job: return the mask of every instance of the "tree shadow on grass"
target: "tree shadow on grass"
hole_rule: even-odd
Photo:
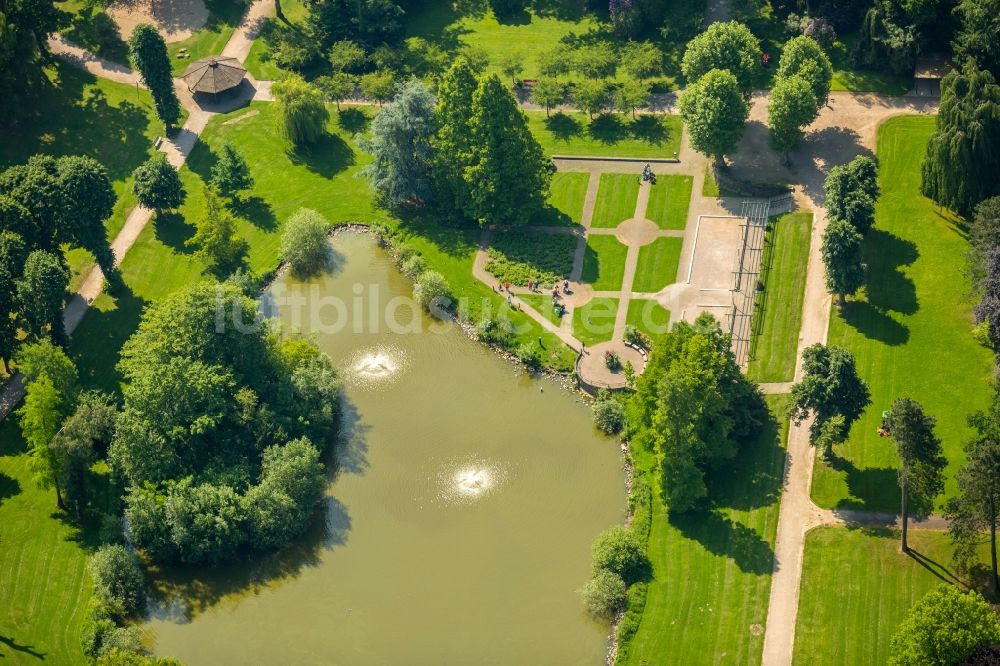
[[[497,21],[500,25],[528,25],[531,21],[531,16],[526,10],[524,6],[518,7],[511,7],[504,11],[495,14]]]
[[[0,142],[0,166],[24,162],[32,154],[42,152],[54,155],[86,155],[97,159],[106,169],[113,181],[124,180],[148,155],[152,147],[146,133],[151,119],[137,100],[121,100],[114,107],[100,88],[85,89],[96,81],[95,77],[69,64],[56,61],[53,65],[56,80],[37,86],[20,109],[13,128],[4,132],[11,140]],[[6,120],[0,120],[0,126],[4,126]]]
[[[22,436],[16,415],[10,415],[0,423],[0,457],[13,456],[21,455],[28,452],[27,445]]]
[[[117,369],[120,349],[137,327],[147,302],[143,299],[135,296],[128,285],[118,287],[112,295],[114,305],[106,309],[90,308],[71,339],[70,354],[79,370],[81,384],[86,388],[96,388],[114,393],[118,392],[122,378]]]
[[[156,215],[154,222],[154,230],[156,239],[179,254],[193,254],[193,249],[186,243],[195,235],[195,230],[192,225],[187,224],[183,216],[176,212],[161,212]]]
[[[582,226],[578,225],[568,214],[550,205],[545,205],[542,209],[538,211],[532,219],[531,224],[535,226],[576,227],[582,230]]]
[[[898,512],[900,508],[900,500],[898,486],[898,471],[893,468],[857,468],[851,460],[842,457],[835,452],[823,460],[833,470],[844,474],[850,497],[839,501],[835,508],[843,509]],[[925,512],[921,507],[914,505],[911,512],[915,516]]]
[[[560,20],[577,22],[586,16],[591,10],[590,3],[583,3],[576,0],[533,0],[532,7],[535,13],[541,17],[552,17]]]
[[[637,139],[645,142],[657,145],[665,143],[669,137],[669,132],[663,120],[660,116],[652,114],[644,114],[634,119],[629,123],[628,128],[631,135]]]
[[[669,514],[669,522],[687,538],[697,541],[713,554],[732,559],[742,572],[759,575],[769,575],[773,568],[774,553],[770,545],[754,530],[724,515],[719,511],[700,511],[681,514]]]
[[[845,305],[836,307],[839,315],[845,322],[867,338],[877,340],[891,346],[903,345],[909,340],[909,329],[881,310],[864,300],[849,300]]]
[[[15,496],[21,492],[21,487],[18,480],[0,472],[0,504],[5,499]]]
[[[919,552],[911,546],[909,550],[908,554],[915,562],[938,578],[943,582],[950,584],[956,584],[965,586],[965,583],[954,574],[951,570],[929,557]]]
[[[599,256],[592,246],[588,243],[585,248],[584,257],[580,281],[584,283],[591,284],[595,283],[600,276],[600,261]]]
[[[591,121],[588,128],[588,132],[591,138],[605,144],[616,144],[627,138],[629,131],[622,118],[614,114],[605,113],[598,116]]]
[[[328,179],[345,170],[356,163],[354,151],[342,138],[336,135],[324,134],[314,143],[308,146],[286,151],[291,163],[297,165],[303,165],[311,171],[323,177]]]
[[[337,120],[339,127],[353,135],[367,131],[371,121],[370,117],[359,108],[345,107],[337,114]]]
[[[22,653],[43,661],[44,661],[47,653],[36,650],[33,645],[22,644],[18,643],[14,638],[0,634],[0,644],[14,651]],[[0,657],[4,656],[4,652],[0,652]]]
[[[865,257],[868,267],[866,278],[866,291],[869,302],[875,307],[882,310],[889,310],[909,315],[916,313],[919,307],[915,284],[899,270],[900,267],[913,264],[919,256],[919,250],[914,242],[900,238],[879,228],[871,228],[865,240]]]
[[[235,197],[227,204],[228,208],[238,216],[247,220],[256,227],[265,231],[273,231],[277,226],[278,221],[273,211],[271,204],[258,195],[253,194],[245,197]]]
[[[581,136],[584,132],[584,125],[577,119],[567,114],[561,112],[557,112],[546,118],[544,122],[547,130],[559,141],[567,142],[576,137]]]
[[[61,32],[69,40],[102,57],[117,63],[128,64],[128,46],[119,36],[117,23],[99,6],[89,6],[85,5],[71,18],[69,26]]]
[[[453,257],[465,257],[470,256],[478,249],[482,230],[469,221],[460,221],[437,215],[435,211],[403,211],[398,214],[403,222],[401,229],[407,232],[420,236],[434,244],[439,249],[446,254]]]
[[[781,444],[781,426],[773,414],[767,410],[765,419],[756,438],[740,446],[736,457],[726,469],[709,473],[706,477],[708,494],[715,506],[740,510],[750,510],[772,505],[779,500],[783,483],[785,451]],[[732,470],[740,470],[739,475],[734,478]]]

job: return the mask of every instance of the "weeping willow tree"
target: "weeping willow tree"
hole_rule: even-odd
[[[912,74],[915,65],[917,53],[917,37],[913,25],[905,24],[906,20],[904,16],[894,16],[890,6],[878,2],[866,14],[861,27],[859,40],[853,54],[854,66],[870,69],[885,71],[895,74]]]
[[[989,72],[980,70],[970,61],[962,72],[952,72],[942,80],[942,99],[935,132],[930,139],[922,168],[922,192],[937,203],[968,217],[979,202],[991,196],[1000,194],[1000,181],[996,176],[1000,168],[1000,89]]]

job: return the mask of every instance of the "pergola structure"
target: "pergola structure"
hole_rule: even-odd
[[[184,72],[183,78],[190,92],[216,94],[238,87],[241,83],[246,74],[246,69],[238,59],[232,57],[210,56],[191,63]]]

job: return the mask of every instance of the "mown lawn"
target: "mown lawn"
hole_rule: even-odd
[[[62,519],[62,512],[57,512],[54,489],[39,489],[29,468],[29,457],[14,416],[0,422],[0,639],[0,657],[5,663],[22,664],[86,664],[80,641],[80,634],[91,592],[91,584],[87,566],[87,552],[78,529]]]
[[[757,382],[785,382],[794,380],[799,333],[801,326],[803,302],[812,224],[812,212],[788,213],[773,221],[767,233],[767,244],[762,262],[761,280],[765,290],[758,292],[753,329],[755,337],[747,374]]]
[[[611,235],[590,235],[587,239],[587,244],[581,278],[581,282],[590,283],[596,291],[614,291],[620,289],[623,281],[625,262],[628,248]]]
[[[647,334],[650,338],[654,339],[666,333],[669,329],[671,313],[653,300],[647,299],[630,299],[628,306],[626,320],[626,324],[634,327]]]
[[[633,284],[633,292],[650,293],[658,292],[666,286],[676,281],[679,264],[683,238],[667,237],[656,238],[653,243],[643,246],[639,251],[638,262]]]
[[[203,0],[209,14],[206,24],[188,39],[168,44],[168,51],[171,61],[174,76],[181,76],[191,62],[207,56],[220,54],[232,35],[246,10],[248,3],[231,0]],[[189,57],[179,59],[178,54],[185,47],[188,51]]]
[[[743,446],[732,468],[711,479],[712,510],[677,516],[667,515],[654,484],[652,525],[647,550],[653,566],[653,579],[649,584],[641,623],[632,640],[620,646],[619,664],[756,664],[760,662],[767,611],[787,432],[787,396],[771,395],[766,398],[773,416],[755,440]],[[632,446],[637,468],[655,480],[657,463],[654,453]]]
[[[637,174],[627,174],[601,173],[597,198],[591,223],[591,227],[598,228],[614,228],[626,220],[631,219],[634,215],[640,187]]]
[[[581,225],[584,203],[591,174],[583,172],[567,172],[561,171],[553,174],[548,201],[548,206],[541,216],[531,223],[538,225],[551,225],[564,226],[576,224]]]
[[[573,335],[589,347],[612,339],[619,300],[620,299],[599,297],[592,299],[582,306],[575,308],[573,314]]]
[[[934,129],[934,117],[907,117],[889,119],[878,131],[878,151],[882,195],[877,208],[876,223],[864,242],[868,287],[850,300],[843,312],[834,304],[828,342],[847,347],[855,356],[859,371],[872,390],[872,404],[853,428],[849,440],[835,449],[837,457],[832,464],[818,460],[813,480],[813,498],[822,506],[898,511],[897,458],[892,442],[877,435],[881,412],[889,408],[896,397],[908,396],[918,401],[937,421],[936,434],[942,439],[948,462],[945,497],[956,494],[955,474],[964,461],[963,444],[971,436],[966,416],[987,405],[993,357],[971,337],[972,322],[964,258],[968,245],[958,219],[920,195],[920,166],[927,140]]]
[[[542,294],[525,294],[518,296],[544,317],[558,326],[562,321],[562,317],[555,312],[553,300],[550,295]]]
[[[544,111],[526,110],[530,129],[547,155],[571,156],[653,158],[674,158],[679,150],[682,128],[682,122],[679,116],[655,114],[640,115],[636,119],[620,114],[601,114],[591,119],[583,112],[559,112],[546,116]]]
[[[867,530],[839,527],[821,527],[811,531],[806,535],[801,589],[795,638],[794,663],[813,666],[851,664],[885,664],[889,656],[889,641],[911,606],[923,596],[941,584],[959,582],[951,568],[952,549],[947,533],[915,530],[909,531],[909,543],[914,552],[912,557],[900,552],[898,531],[885,529]]]
[[[657,182],[651,189],[647,210],[646,217],[656,223],[662,229],[681,230],[685,228],[690,204],[693,182],[693,176],[671,175],[662,175],[657,177]]]
[[[524,67],[520,76],[529,79],[538,79],[538,56],[554,48],[561,41],[600,39],[618,45],[623,40],[610,29],[606,4],[546,1],[533,3],[528,10],[498,19],[492,11],[477,11],[468,4],[437,2],[418,3],[408,9],[405,23],[408,36],[423,38],[451,54],[470,48],[481,50],[488,57],[489,63],[487,70],[500,74],[498,63],[503,55],[513,50],[522,56]],[[663,9],[664,35],[652,34],[648,36],[665,52],[665,75],[653,82],[661,89],[673,87],[679,74],[679,63],[687,42],[700,29],[705,9],[705,0],[693,0],[689,2],[669,3]],[[575,80],[581,78],[575,72],[570,78]],[[623,79],[625,74],[619,73],[618,78]]]
[[[353,135],[366,129],[371,110],[347,109],[342,113],[331,112],[328,136],[307,152],[291,152],[275,130],[275,105],[255,102],[251,107],[212,119],[181,173],[189,197],[177,214],[165,214],[147,226],[121,267],[129,290],[113,296],[101,295],[72,340],[84,373],[92,375],[96,384],[114,388],[118,349],[137,324],[142,307],[193,281],[210,278],[186,241],[194,233],[193,222],[204,212],[203,188],[222,142],[231,142],[246,156],[256,187],[230,207],[236,217],[239,233],[250,243],[245,265],[256,274],[265,274],[277,267],[281,233],[285,220],[301,206],[318,211],[332,222],[385,223],[401,228],[408,243],[421,251],[429,265],[446,276],[455,294],[464,297],[467,315],[476,322],[483,313],[508,309],[501,297],[472,277],[471,268],[481,235],[478,228],[445,226],[432,219],[397,220],[376,207],[370,188],[355,175],[371,159],[355,145]],[[554,367],[569,369],[573,363],[572,352],[522,313],[510,313],[513,323],[527,323],[519,340],[535,342],[540,334],[554,356],[549,360]]]
[[[586,9],[584,3],[566,3],[558,10],[527,11],[516,17],[499,21],[491,10],[479,15],[455,11],[451,3],[425,2],[409,10],[405,22],[408,36],[421,37],[452,52],[473,46],[484,51],[490,62],[488,70],[502,76],[498,66],[501,57],[513,48],[524,56],[523,78],[537,78],[537,55],[553,48],[564,37],[572,33],[579,34],[602,29],[600,18]]]
[[[57,61],[43,71],[50,83],[29,99],[30,106],[21,107],[25,118],[16,127],[7,131],[8,140],[0,141],[0,169],[25,162],[33,154],[44,153],[56,156],[69,155],[88,155],[103,164],[113,182],[118,199],[112,215],[106,223],[109,238],[113,238],[121,228],[129,212],[135,205],[135,199],[131,192],[131,172],[153,153],[153,141],[163,130],[162,124],[157,120],[147,91],[95,77],[69,65]],[[79,249],[68,252],[67,257],[74,274],[73,288],[77,287],[85,273],[94,263],[91,253]]]

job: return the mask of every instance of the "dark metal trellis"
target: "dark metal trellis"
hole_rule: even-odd
[[[766,226],[770,216],[771,202],[767,200],[747,200],[742,202],[741,215],[744,221],[740,224],[742,239],[737,266],[733,272],[734,278],[734,285],[731,291],[733,302],[730,313],[729,332],[732,338],[734,352],[740,365],[745,365],[748,360],[750,347],[753,336],[753,318],[757,289],[766,242]]]

